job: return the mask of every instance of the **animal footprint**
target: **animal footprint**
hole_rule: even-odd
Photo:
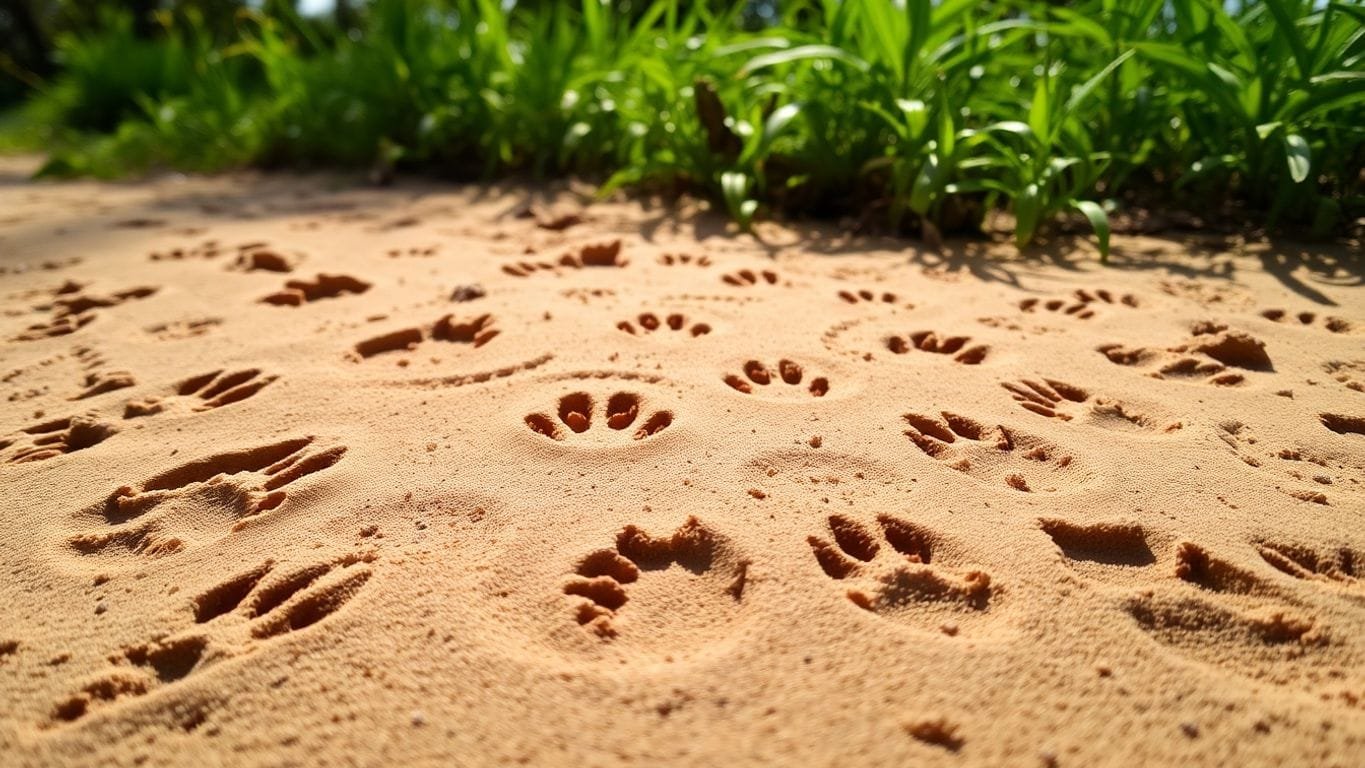
[[[659,635],[687,635],[691,625],[724,624],[725,619],[744,598],[749,562],[738,557],[728,542],[693,516],[667,538],[655,538],[634,525],[628,525],[617,535],[614,547],[590,553],[579,561],[570,580],[561,589],[570,599],[575,620],[602,640],[613,640],[627,633],[633,625],[648,630],[652,642],[667,640]]]
[[[1294,578],[1324,584],[1335,584],[1349,587],[1358,585],[1362,575],[1361,571],[1365,566],[1365,555],[1344,545],[1333,548],[1317,548],[1301,545],[1262,541],[1256,545],[1258,553],[1270,565],[1279,571]]]
[[[702,336],[711,332],[711,327],[705,323],[690,323],[687,317],[679,313],[670,313],[661,320],[659,316],[649,312],[645,312],[637,316],[634,324],[630,321],[622,321],[617,323],[618,329],[632,335],[649,334],[662,329],[673,331],[685,331],[692,337]]]
[[[1333,458],[1318,445],[1267,447],[1251,427],[1241,421],[1227,420],[1217,424],[1217,435],[1239,459],[1251,467],[1277,470],[1301,483],[1314,483],[1306,488],[1278,488],[1298,500],[1328,505],[1329,499],[1325,492],[1362,469],[1358,464]],[[1365,431],[1365,422],[1360,427]]]
[[[688,254],[666,254],[660,255],[659,263],[666,266],[688,266],[693,265],[703,268],[709,267],[712,263],[709,257],[705,256],[695,256]]]
[[[276,380],[279,376],[263,374],[258,368],[228,372],[220,370],[193,377],[176,385],[173,395],[138,401],[130,401],[125,405],[124,418],[128,419],[142,417],[161,413],[183,402],[190,412],[201,412],[218,408],[248,399]]]
[[[1234,386],[1244,382],[1245,375],[1228,371],[1229,367],[1252,371],[1274,371],[1273,365],[1265,349],[1264,343],[1247,334],[1217,323],[1200,323],[1193,328],[1193,337],[1189,342],[1162,350],[1146,348],[1129,348],[1116,344],[1100,346],[1097,350],[1114,364],[1146,368],[1149,376],[1157,379],[1176,378],[1196,378],[1217,386]]]
[[[876,293],[870,290],[861,289],[856,291],[842,290],[837,293],[838,297],[847,303],[852,304],[882,303],[894,305],[897,301],[897,296],[889,292]]]
[[[1161,423],[1121,402],[1092,396],[1085,390],[1054,379],[1045,378],[1038,380],[1023,380],[1019,382],[1006,382],[1001,384],[1022,408],[1038,415],[1068,421],[1073,420],[1073,413],[1067,412],[1077,405],[1089,404],[1087,415],[1099,426],[1120,429],[1160,430],[1166,433],[1182,428],[1183,424],[1179,422]]]
[[[1333,333],[1350,333],[1353,329],[1352,323],[1342,318],[1327,316],[1319,316],[1312,312],[1305,311],[1296,313],[1291,313],[1281,309],[1269,309],[1260,313],[1262,317],[1277,323],[1286,324],[1296,324],[1306,327],[1320,328]]]
[[[523,420],[532,431],[556,441],[590,439],[595,442],[606,440],[616,442],[621,440],[620,436],[629,435],[631,440],[639,441],[658,434],[672,424],[674,414],[665,410],[655,411],[641,421],[640,416],[648,406],[640,395],[628,392],[618,392],[611,395],[602,403],[602,410],[598,412],[593,396],[585,392],[576,392],[561,397],[554,419],[544,413],[529,414]],[[594,416],[600,417],[595,426]],[[585,438],[574,437],[587,434]]]
[[[836,514],[828,518],[829,537],[809,536],[807,540],[820,567],[829,578],[847,583],[846,598],[863,610],[950,635],[957,635],[961,622],[978,623],[990,612],[994,589],[989,574],[979,570],[958,571],[945,568],[939,560],[940,538],[929,530],[889,515],[878,516],[878,532],[851,518]]]
[[[191,600],[181,621],[189,627],[121,650],[109,656],[114,668],[94,677],[53,708],[49,723],[56,725],[74,722],[105,706],[121,700],[136,699],[199,674],[227,660],[246,656],[268,647],[276,638],[312,627],[334,615],[359,593],[373,573],[366,565],[374,561],[374,555],[350,555],[328,562],[320,562],[287,572],[277,572],[273,560],[208,589]],[[207,716],[200,711],[183,724],[190,731]]]
[[[1070,486],[1069,472],[1074,469],[1072,456],[1061,453],[1059,448],[1041,439],[1017,433],[1000,425],[989,427],[972,419],[944,411],[939,418],[911,413],[903,417],[910,427],[904,434],[926,455],[979,480],[992,482],[998,479],[1016,490],[1027,492],[1037,491],[1056,492],[1064,480]],[[1025,473],[1035,478],[1031,483]]]
[[[161,341],[174,341],[195,338],[206,334],[223,323],[222,318],[203,318],[199,319],[161,323],[148,326],[145,331]]]
[[[287,281],[283,290],[265,296],[260,301],[271,305],[296,307],[311,302],[323,299],[339,297],[345,294],[361,294],[369,290],[371,284],[346,275],[331,275],[319,273],[313,280],[303,280],[299,279]]]
[[[953,355],[953,360],[961,364],[976,365],[984,361],[988,353],[988,347],[984,345],[967,346],[971,343],[971,338],[964,336],[941,336],[931,331],[921,331],[905,336],[890,336],[885,341],[886,348],[894,354],[903,355],[913,350],[945,355]]]
[[[732,388],[746,394],[753,394],[757,392],[754,386],[766,388],[779,382],[790,387],[800,387],[803,383],[805,376],[803,368],[797,363],[788,359],[782,359],[776,363],[776,381],[772,371],[761,362],[754,360],[747,361],[743,367],[743,375],[729,374],[724,377],[724,382]],[[827,377],[813,377],[803,389],[811,396],[822,397],[828,393],[830,387]],[[772,392],[779,395],[800,390],[784,390],[779,387]]]
[[[515,277],[527,277],[537,272],[547,271],[558,275],[561,269],[579,269],[599,267],[625,267],[628,262],[621,258],[622,243],[619,239],[610,242],[585,245],[576,253],[563,254],[557,263],[523,261],[513,264],[504,265],[501,271]]]
[[[780,280],[778,273],[768,270],[755,271],[748,269],[742,269],[735,272],[724,274],[721,278],[724,283],[732,286],[745,287],[767,284],[772,285],[778,284]]]
[[[97,525],[100,529],[70,537],[67,545],[82,556],[126,557],[130,555],[153,557],[174,554],[203,541],[215,540],[240,529],[267,512],[280,509],[286,502],[288,488],[306,477],[329,468],[339,462],[347,450],[343,445],[312,451],[314,438],[300,438],[244,450],[214,455],[162,471],[135,488],[127,484],[115,490],[103,501],[78,514],[82,526]]]
[[[1130,294],[1117,295],[1103,289],[1093,291],[1078,289],[1068,298],[1054,298],[1050,299],[1030,298],[1022,300],[1018,307],[1025,312],[1047,311],[1080,319],[1089,319],[1094,316],[1097,308],[1103,305],[1119,305],[1135,308],[1139,305],[1136,297]]]
[[[132,374],[124,370],[105,370],[105,358],[94,350],[82,347],[75,350],[75,357],[85,372],[81,391],[68,399],[72,401],[86,399],[114,391],[134,386],[136,382]]]
[[[1358,360],[1348,361],[1334,360],[1323,364],[1322,369],[1335,380],[1353,391],[1365,393],[1365,360]]]
[[[454,315],[448,314],[429,326],[406,328],[365,340],[355,345],[355,352],[363,359],[390,352],[415,350],[425,340],[469,345],[476,350],[488,343],[501,333],[495,326],[495,320],[491,314],[484,314],[463,322],[455,320]]]
[[[35,311],[50,313],[47,321],[31,325],[23,332],[12,338],[15,342],[33,341],[71,334],[84,327],[97,317],[96,309],[115,307],[126,302],[146,298],[156,293],[157,289],[153,287],[137,287],[109,294],[97,294],[87,293],[81,284],[69,281],[51,292],[52,300],[35,307]]]
[[[26,428],[14,435],[0,440],[0,451],[15,447],[15,451],[5,458],[6,463],[25,463],[45,460],[82,450],[101,443],[118,431],[110,424],[102,422],[92,415],[82,415],[49,421]]]

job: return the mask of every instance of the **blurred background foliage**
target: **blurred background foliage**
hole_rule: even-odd
[[[1343,233],[1365,215],[1365,8],[1355,0],[749,0],[745,2],[666,0],[209,0],[7,0],[0,8],[0,104],[7,108],[0,146],[49,152],[44,174],[114,176],[160,167],[207,171],[244,166],[366,168],[382,178],[399,169],[466,179],[515,174],[580,174],[601,181],[606,191],[624,187],[698,192],[718,201],[743,228],[759,215],[852,216],[928,237],[977,229],[988,210],[1009,210],[1020,247],[1059,218],[1088,223],[1106,253],[1111,213],[1128,207],[1192,211],[1206,218],[1234,214],[1260,228],[1326,236]]]

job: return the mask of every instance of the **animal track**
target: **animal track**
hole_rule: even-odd
[[[1306,311],[1295,313],[1291,313],[1282,309],[1269,309],[1261,312],[1261,316],[1276,323],[1287,324],[1296,324],[1307,327],[1320,328],[1333,333],[1350,333],[1353,329],[1352,323],[1341,318],[1328,316],[1320,317],[1314,313]]]
[[[220,370],[200,375],[186,380],[176,385],[172,396],[129,402],[125,405],[124,418],[129,419],[158,414],[175,407],[180,403],[187,403],[190,412],[201,412],[218,408],[248,399],[276,380],[279,376],[263,374],[258,368],[229,372]]]
[[[101,530],[79,534],[68,539],[68,546],[82,556],[124,557],[131,555],[154,557],[174,554],[203,541],[217,539],[238,530],[265,513],[279,509],[286,503],[288,487],[304,478],[332,467],[345,456],[345,445],[312,450],[314,438],[306,437],[206,457],[164,471],[143,482],[139,488],[126,485],[115,490],[103,501],[82,511],[77,516],[83,527],[97,524]]]
[[[1335,380],[1353,391],[1365,393],[1365,360],[1342,361],[1334,360],[1323,364],[1322,369]]]
[[[471,345],[475,349],[482,347],[500,334],[500,330],[495,327],[495,320],[491,314],[484,314],[463,322],[456,321],[453,314],[447,314],[430,326],[405,328],[365,340],[355,345],[355,352],[361,359],[367,359],[383,353],[401,351],[412,352],[425,340]]]
[[[945,569],[939,559],[940,537],[925,528],[888,515],[878,516],[879,534],[852,518],[836,514],[828,518],[829,538],[814,535],[807,538],[817,562],[829,578],[850,584],[845,595],[853,604],[866,611],[955,636],[961,622],[978,623],[989,612],[996,590],[988,573],[978,570],[957,571]]]
[[[790,387],[800,387],[803,383],[805,376],[802,366],[790,359],[780,359],[776,365],[776,382],[772,372],[761,362],[754,360],[747,361],[743,367],[743,376],[728,373],[723,380],[730,387],[742,393],[753,394],[758,391],[754,386],[766,388],[779,382]],[[820,376],[812,378],[804,388],[811,396],[822,397],[829,392],[830,387],[827,377]],[[797,390],[783,390],[779,388],[772,391],[779,395]]]
[[[515,277],[527,277],[538,272],[549,272],[558,275],[562,269],[580,269],[596,267],[612,267],[621,268],[627,266],[627,261],[621,257],[622,243],[619,239],[610,242],[591,244],[581,247],[577,253],[566,253],[556,262],[542,262],[523,261],[502,266],[502,272]]]
[[[691,323],[685,315],[678,313],[667,314],[663,319],[651,312],[646,312],[638,315],[635,319],[635,323],[625,320],[618,322],[616,328],[632,335],[649,334],[662,329],[673,331],[686,331],[691,337],[697,337],[711,333],[711,328],[709,324],[699,322]]]
[[[105,357],[91,349],[80,346],[74,352],[75,357],[85,372],[81,391],[68,399],[72,401],[86,399],[136,385],[133,375],[126,370],[105,370]]]
[[[71,334],[86,326],[98,316],[94,309],[111,308],[127,302],[146,298],[156,293],[158,289],[153,287],[138,287],[103,295],[86,293],[83,285],[69,281],[50,292],[51,300],[36,306],[35,311],[49,313],[49,320],[32,325],[11,340],[18,342],[33,341]]]
[[[283,573],[272,560],[204,591],[190,601],[182,621],[189,626],[172,634],[156,636],[144,643],[125,647],[109,657],[114,667],[85,682],[77,692],[54,705],[49,721],[52,726],[75,722],[101,708],[121,700],[133,700],[197,675],[226,660],[243,657],[269,647],[277,638],[312,627],[334,615],[359,593],[372,575],[373,554],[349,554],[335,560],[316,563]],[[208,715],[198,711],[181,724],[191,731]]]
[[[1365,417],[1326,413],[1320,413],[1319,418],[1321,423],[1328,429],[1335,433],[1343,435],[1350,434],[1365,435]]]
[[[889,292],[876,293],[870,290],[861,289],[856,291],[842,290],[838,292],[837,296],[848,304],[873,303],[897,304],[897,296]]]
[[[1148,532],[1139,525],[1125,522],[1107,522],[1090,525],[1082,525],[1058,519],[1044,519],[1039,521],[1040,527],[1060,550],[1067,567],[1083,576],[1103,582],[1127,582],[1157,561]]]
[[[527,414],[524,421],[532,431],[556,441],[578,440],[575,436],[591,432],[588,437],[595,441],[617,440],[616,435],[629,435],[632,440],[638,441],[654,436],[672,424],[673,414],[666,410],[655,411],[641,421],[640,417],[648,405],[640,395],[629,392],[616,392],[604,400],[600,413],[599,428],[594,429],[594,417],[597,406],[592,395],[585,392],[575,392],[561,397],[554,419],[544,413]],[[603,424],[607,429],[600,429]]]
[[[1023,380],[1019,382],[1006,382],[1001,384],[1022,408],[1038,415],[1068,421],[1073,420],[1073,414],[1068,411],[1079,405],[1089,404],[1086,414],[1093,423],[1107,428],[1122,429],[1156,430],[1169,432],[1182,428],[1182,422],[1162,423],[1134,409],[1125,403],[1092,396],[1085,390],[1054,379],[1044,378],[1039,380]]]
[[[1229,367],[1253,371],[1274,371],[1273,365],[1265,349],[1264,343],[1240,331],[1229,331],[1225,325],[1213,323],[1201,323],[1194,326],[1192,339],[1187,343],[1161,350],[1146,348],[1128,348],[1118,344],[1103,345],[1097,349],[1111,362],[1120,365],[1146,368],[1149,376],[1159,379],[1172,378],[1198,378],[1208,383],[1220,386],[1233,386],[1244,383],[1245,375],[1228,371]]]
[[[1227,420],[1217,424],[1218,436],[1240,460],[1252,467],[1278,470],[1297,481],[1316,484],[1306,489],[1278,488],[1296,499],[1326,505],[1330,503],[1325,491],[1342,483],[1344,478],[1351,478],[1350,483],[1358,482],[1351,477],[1365,468],[1335,459],[1316,445],[1304,447],[1287,446],[1277,449],[1265,447],[1259,438],[1247,424],[1236,420]]]
[[[1091,291],[1079,288],[1067,298],[1053,298],[1049,299],[1031,298],[1022,300],[1018,305],[1020,310],[1031,313],[1042,311],[1056,313],[1080,319],[1091,319],[1101,305],[1117,305],[1135,308],[1139,306],[1136,297],[1130,294],[1116,294],[1104,289]]]
[[[971,341],[971,337],[961,336],[941,336],[931,331],[919,331],[906,336],[889,336],[884,342],[887,349],[896,355],[903,355],[913,350],[945,355],[952,355],[955,362],[974,366],[984,361],[990,349],[984,345],[967,346]]]
[[[1267,563],[1279,571],[1294,578],[1326,584],[1337,584],[1345,586],[1354,586],[1360,583],[1361,569],[1365,567],[1365,555],[1345,546],[1322,549],[1302,545],[1277,543],[1262,540],[1256,546],[1258,552]]]
[[[1061,453],[1059,448],[1041,439],[1017,433],[1000,425],[989,427],[972,419],[944,411],[940,418],[911,413],[903,417],[910,427],[905,433],[918,448],[929,457],[982,481],[991,482],[999,479],[1014,490],[1055,492],[1061,483],[1074,484],[1067,474],[1074,470],[1072,456]],[[1024,472],[1035,477],[1030,483]],[[1047,479],[1039,480],[1040,474]]]
[[[712,263],[709,257],[705,256],[695,256],[688,254],[669,254],[665,253],[659,257],[659,263],[666,266],[686,266],[693,265],[703,268],[710,267]]]
[[[754,271],[749,269],[742,269],[737,271],[725,274],[721,278],[724,283],[731,286],[746,287],[766,284],[771,285],[777,285],[780,281],[780,276],[776,272],[769,270]]]
[[[345,294],[362,294],[369,290],[371,284],[346,275],[332,275],[320,273],[312,280],[303,280],[299,279],[287,281],[283,290],[262,297],[261,302],[277,306],[298,306],[323,299],[340,297]]]
[[[194,320],[178,321],[157,324],[147,327],[145,331],[162,341],[170,341],[194,338],[204,335],[222,324],[222,318],[203,318]]]
[[[117,432],[116,428],[92,415],[82,415],[53,420],[25,428],[15,435],[0,440],[0,451],[18,446],[5,460],[6,463],[25,463],[45,460],[82,450],[101,443]]]
[[[744,598],[749,562],[736,556],[728,541],[692,516],[667,538],[655,538],[633,524],[618,532],[614,547],[595,551],[582,558],[562,590],[570,599],[575,621],[603,640],[613,640],[628,632],[633,623],[650,630],[651,640],[659,641],[658,635],[687,629],[687,624],[722,621]]]

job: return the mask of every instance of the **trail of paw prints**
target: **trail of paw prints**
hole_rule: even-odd
[[[723,381],[734,390],[746,394],[762,394],[781,398],[806,395],[813,397],[823,397],[830,391],[829,379],[824,376],[815,376],[808,379],[804,368],[798,363],[789,359],[780,359],[772,369],[758,360],[747,361],[742,367],[742,375],[732,373],[724,376]]]
[[[11,464],[38,462],[90,448],[103,442],[119,430],[91,413],[47,421],[27,427],[16,433],[0,439],[0,449],[5,455],[4,462]]]
[[[736,287],[751,287],[769,285],[777,285],[781,283],[781,277],[777,272],[770,270],[759,270],[742,269],[722,275],[721,279],[724,284]]]
[[[277,375],[266,374],[255,368],[232,371],[218,370],[199,375],[175,384],[171,395],[127,402],[123,416],[127,419],[139,418],[175,410],[197,413],[216,409],[246,400],[254,396],[278,379]]]
[[[827,518],[828,530],[824,535],[811,535],[807,539],[816,561],[827,577],[844,584],[847,599],[862,610],[921,629],[953,636],[962,629],[977,630],[992,619],[999,592],[990,575],[982,570],[946,567],[941,560],[942,537],[928,529],[889,515],[878,516],[876,530],[850,517],[835,514]]]
[[[691,266],[699,268],[707,268],[712,266],[712,260],[706,255],[696,256],[690,254],[678,253],[666,253],[659,256],[658,263],[665,266]]]
[[[1169,554],[1158,554],[1159,538],[1138,524],[1122,522],[1083,524],[1054,519],[1040,521],[1040,526],[1057,546],[1064,566],[1088,581],[1126,594],[1117,604],[1139,631],[1188,662],[1254,680],[1319,687],[1325,681],[1341,677],[1341,672],[1355,668],[1357,652],[1346,646],[1321,620],[1261,574],[1218,557],[1206,547],[1187,541],[1170,544]]]
[[[1280,309],[1267,309],[1260,313],[1261,317],[1276,323],[1292,325],[1326,331],[1337,334],[1351,333],[1354,329],[1350,322],[1342,318],[1331,316],[1321,316],[1311,311],[1303,311],[1295,313]]]
[[[1193,338],[1186,343],[1164,349],[1144,348],[1130,348],[1117,344],[1099,346],[1098,351],[1114,364],[1144,369],[1151,378],[1161,379],[1174,378],[1195,379],[1218,386],[1234,386],[1244,383],[1245,375],[1228,369],[1270,372],[1274,367],[1263,342],[1241,331],[1231,330],[1225,325],[1217,323],[1199,323],[1192,329]]]
[[[1240,459],[1249,466],[1265,470],[1275,470],[1309,487],[1279,487],[1281,491],[1299,500],[1325,505],[1330,503],[1326,491],[1360,484],[1356,476],[1365,477],[1365,466],[1329,452],[1319,445],[1307,446],[1289,445],[1271,446],[1265,443],[1248,424],[1237,420],[1227,420],[1217,424],[1217,436]],[[1365,419],[1359,425],[1365,435]],[[1330,427],[1326,419],[1322,425]]]
[[[335,275],[319,273],[312,280],[300,279],[286,281],[284,289],[264,296],[259,302],[276,306],[298,307],[319,300],[364,293],[372,287],[370,283],[345,275]]]
[[[672,424],[674,418],[671,411],[651,409],[646,399],[635,392],[619,391],[603,398],[581,391],[561,396],[553,416],[542,411],[525,416],[524,423],[535,433],[558,442],[606,445],[644,440],[662,432]]]
[[[337,614],[362,590],[372,575],[373,554],[350,555],[286,571],[270,561],[208,589],[191,600],[183,622],[193,622],[187,629],[153,637],[143,643],[121,647],[109,656],[111,668],[92,677],[52,708],[45,726],[61,726],[74,723],[95,712],[118,703],[135,700],[197,676],[222,663],[249,656],[271,647],[274,642],[319,624]],[[193,731],[210,715],[198,710],[184,726]]]
[[[694,322],[682,313],[668,313],[661,316],[651,312],[642,312],[632,320],[622,320],[615,325],[619,330],[634,336],[652,335],[657,331],[667,331],[682,334],[694,338],[709,334],[713,330],[707,322]]]
[[[286,503],[289,491],[295,484],[340,462],[347,450],[345,446],[316,447],[314,438],[306,437],[206,457],[167,469],[137,486],[125,485],[112,492],[104,501],[80,512],[76,517],[79,528],[88,529],[67,539],[66,545],[79,556],[122,559],[130,566],[137,562],[129,558],[169,556],[199,544],[227,536],[268,512],[280,510]]]
[[[1019,302],[1019,309],[1028,313],[1046,312],[1081,320],[1093,319],[1099,309],[1106,306],[1117,306],[1137,309],[1139,303],[1136,297],[1131,294],[1117,294],[1105,289],[1092,290],[1078,289],[1067,298],[1028,298]]]
[[[502,266],[502,271],[510,276],[522,278],[545,272],[560,276],[564,270],[579,270],[587,268],[624,268],[629,262],[621,256],[622,243],[619,239],[607,242],[584,245],[575,253],[565,253],[557,262],[525,260]]]
[[[576,622],[602,641],[614,641],[633,632],[649,634],[638,639],[666,645],[671,637],[699,624],[725,626],[726,620],[743,600],[747,584],[749,561],[741,558],[728,540],[692,516],[670,535],[656,539],[636,525],[629,525],[617,534],[614,547],[594,551],[579,560],[562,590],[569,600],[572,615]]]
[[[1018,492],[1054,492],[1075,487],[1081,482],[1073,457],[1048,441],[1008,429],[1001,425],[989,426],[968,417],[942,411],[938,417],[912,413],[902,416],[909,426],[905,434],[917,448],[932,459],[983,482],[1002,482]]]
[[[1092,395],[1086,390],[1052,378],[1024,379],[1018,382],[1005,382],[1001,385],[1023,409],[1040,416],[1071,422],[1078,414],[1100,427],[1125,431],[1151,431],[1167,433],[1183,428],[1182,422],[1152,416],[1125,402]]]
[[[415,352],[425,341],[465,345],[473,349],[481,348],[496,338],[502,332],[496,326],[496,319],[490,314],[483,314],[464,320],[457,320],[453,314],[447,314],[430,325],[405,328],[368,339],[356,344],[354,350],[360,359],[367,359],[383,354],[397,352]]]
[[[894,354],[903,355],[915,350],[922,352],[951,356],[954,362],[967,365],[981,364],[986,358],[990,349],[985,345],[971,345],[972,337],[940,335],[932,331],[918,331],[905,336],[892,335],[884,340],[885,347]]]
[[[36,306],[33,311],[48,314],[47,320],[29,326],[22,332],[11,339],[17,342],[34,341],[72,334],[94,321],[99,314],[94,310],[115,307],[126,302],[138,300],[154,295],[158,289],[154,287],[135,287],[107,294],[87,293],[86,286],[70,280],[49,293],[50,299]]]

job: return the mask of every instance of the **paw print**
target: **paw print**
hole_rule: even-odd
[[[878,530],[874,530],[850,517],[836,514],[828,518],[828,537],[812,535],[807,538],[815,559],[827,577],[847,585],[845,596],[856,606],[875,615],[900,621],[924,629],[956,636],[962,623],[981,624],[990,612],[995,591],[990,575],[980,570],[958,570],[946,568],[937,560],[942,539],[928,529],[889,515],[877,517]]]
[[[184,381],[176,385],[173,396],[128,402],[125,406],[124,419],[131,419],[161,413],[169,409],[182,407],[192,412],[201,412],[215,409],[245,400],[255,395],[276,380],[278,376],[263,374],[258,368],[228,372],[220,370],[200,375]]]
[[[904,434],[926,455],[981,481],[992,482],[999,479],[1015,490],[1026,492],[1037,490],[1051,492],[1078,484],[1073,477],[1073,458],[1045,441],[1013,432],[1002,426],[989,427],[969,418],[944,411],[939,418],[911,413],[903,417],[910,427]],[[1044,475],[1048,484],[1035,488],[1025,475]]]
[[[1006,382],[1001,385],[1011,393],[1012,398],[1024,409],[1042,416],[1071,421],[1072,416],[1061,409],[1069,403],[1084,403],[1090,396],[1085,390],[1055,380],[1046,378],[1039,381],[1024,380],[1018,383]]]
[[[1318,328],[1337,334],[1350,333],[1353,329],[1352,323],[1339,317],[1327,316],[1320,317],[1312,312],[1304,311],[1296,313],[1292,313],[1282,309],[1269,309],[1261,312],[1261,316],[1276,323],[1291,324],[1297,322],[1300,326]]]
[[[780,359],[776,366],[777,382],[769,368],[759,361],[751,360],[743,365],[743,376],[732,374],[726,375],[723,380],[730,387],[742,393],[753,394],[757,391],[754,386],[767,387],[778,382],[793,387],[802,386],[804,378],[804,369],[797,363],[788,359]],[[822,397],[828,393],[830,387],[827,377],[813,377],[805,389],[811,396]]]
[[[15,447],[15,451],[5,458],[6,463],[24,463],[41,461],[82,450],[101,443],[118,431],[112,425],[101,421],[93,415],[80,415],[50,421],[28,427],[7,438],[0,439],[0,451]]]
[[[413,352],[426,340],[467,345],[474,349],[479,349],[502,333],[496,326],[496,319],[490,313],[476,316],[466,321],[456,320],[454,314],[447,314],[429,326],[404,328],[365,340],[356,344],[354,350],[361,360],[391,352]]]
[[[1020,302],[1019,307],[1022,311],[1031,313],[1041,310],[1082,319],[1089,319],[1093,317],[1098,306],[1106,305],[1119,305],[1135,308],[1139,305],[1136,297],[1130,294],[1117,295],[1103,289],[1091,291],[1079,288],[1067,299],[1057,298],[1049,299],[1029,298]]]
[[[604,424],[608,430],[594,429],[594,416],[597,410],[593,396],[585,392],[577,392],[561,396],[555,419],[543,413],[528,414],[524,421],[532,431],[556,441],[571,440],[573,436],[593,432],[590,436],[598,440],[611,439],[616,435],[629,434],[631,439],[637,441],[656,435],[672,424],[673,414],[665,410],[655,411],[646,418],[632,431],[628,430],[638,422],[645,404],[642,396],[629,392],[617,392],[605,399],[601,412],[599,424]]]
[[[700,256],[694,256],[690,254],[673,254],[665,253],[659,257],[659,263],[665,266],[687,266],[692,265],[703,268],[709,267],[712,263],[709,257],[704,255]]]
[[[729,542],[694,517],[690,518],[667,538],[654,538],[635,525],[628,525],[617,535],[614,547],[590,553],[579,561],[570,580],[563,587],[564,594],[570,598],[576,622],[603,640],[616,639],[627,627],[632,593],[643,593],[638,610],[640,625],[655,635],[672,627],[680,628],[694,621],[722,617],[743,598],[749,562],[734,555]],[[709,615],[687,615],[700,609]]]
[[[722,275],[722,281],[728,285],[740,287],[747,287],[766,284],[775,285],[779,283],[780,277],[776,272],[769,270],[754,271],[749,269],[743,269]]]
[[[711,328],[709,324],[699,322],[691,324],[687,317],[678,313],[667,314],[663,319],[651,312],[645,312],[637,316],[635,324],[630,321],[622,321],[616,324],[618,329],[632,335],[649,334],[661,329],[665,329],[676,332],[685,330],[691,337],[697,337],[711,333]]]
[[[891,336],[885,340],[885,347],[894,354],[902,355],[914,350],[944,355],[953,355],[954,362],[970,365],[980,364],[986,357],[990,348],[984,345],[967,346],[971,343],[971,337],[963,336],[941,336],[932,331],[919,331],[906,336]]]
[[[870,290],[862,289],[856,291],[842,290],[837,293],[838,297],[847,303],[854,304],[882,303],[894,305],[897,301],[897,297],[894,293],[886,292],[877,293]]]
[[[284,573],[276,574],[273,560],[210,588],[191,600],[181,621],[189,627],[123,648],[110,656],[113,668],[94,677],[53,707],[48,721],[52,726],[75,722],[113,702],[141,697],[203,673],[221,661],[255,653],[288,634],[310,628],[337,613],[360,592],[373,573],[366,565],[376,560],[372,554],[351,555]],[[208,715],[195,711],[183,725],[190,731]]]
[[[345,445],[313,450],[314,438],[300,438],[249,449],[214,455],[165,470],[137,486],[123,485],[102,502],[81,512],[78,517],[83,527],[96,524],[96,530],[83,532],[68,539],[68,546],[81,556],[112,558],[136,566],[135,557],[156,557],[174,554],[203,542],[216,540],[241,529],[263,514],[279,509],[286,503],[287,489],[307,476],[328,469],[341,460],[347,450]]]

